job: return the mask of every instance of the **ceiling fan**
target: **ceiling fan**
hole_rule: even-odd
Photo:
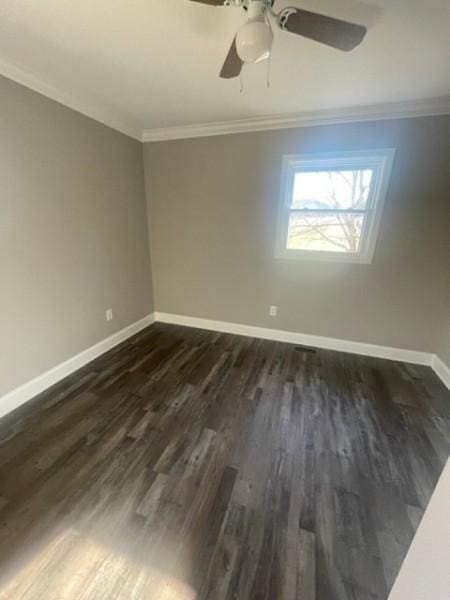
[[[273,9],[274,0],[190,0],[195,2],[217,7],[224,6],[233,6],[243,8],[248,13],[248,20],[235,36],[220,73],[221,78],[229,79],[239,76],[245,63],[255,63],[268,58],[270,54],[273,42],[273,33],[269,20],[269,15],[275,19],[277,24],[282,30],[302,36],[327,45],[343,51],[350,51],[361,43],[367,31],[366,27],[335,18],[293,7],[287,7],[276,13]]]

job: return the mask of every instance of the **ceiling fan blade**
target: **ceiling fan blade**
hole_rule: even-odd
[[[196,2],[213,6],[223,6],[224,4],[224,0],[190,0]]]
[[[333,47],[343,51],[349,51],[356,47],[363,39],[367,31],[366,27],[316,13],[311,12],[301,9],[290,7],[282,10],[277,17],[277,22],[281,29],[291,32]]]
[[[240,75],[243,63],[237,53],[236,44],[236,38],[234,38],[231,46],[227,56],[220,72],[220,77],[226,79],[234,78]]]

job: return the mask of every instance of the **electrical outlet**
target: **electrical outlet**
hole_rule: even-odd
[[[106,310],[106,320],[108,321],[112,321],[113,319],[113,310],[110,308]]]
[[[271,305],[269,308],[269,315],[273,317],[277,316],[278,307],[275,305]]]

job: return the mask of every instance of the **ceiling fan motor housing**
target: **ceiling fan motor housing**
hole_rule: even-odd
[[[249,6],[254,3],[260,0],[224,0],[224,6],[235,6],[240,7],[247,11]],[[262,0],[263,4],[264,4],[266,9],[273,7],[275,0]]]
[[[260,16],[264,14],[268,6],[266,0],[251,0],[248,5],[247,12],[248,10],[248,18],[253,19]]]

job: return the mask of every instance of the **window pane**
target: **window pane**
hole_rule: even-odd
[[[338,215],[334,214],[326,215],[306,215],[298,213],[290,213],[287,241],[287,249],[341,252],[358,252],[364,216],[345,213]]]
[[[299,209],[333,209],[337,210],[360,209],[365,209],[367,201],[373,173],[372,169],[362,169],[358,170],[306,171],[297,172],[294,176],[293,194],[291,207]]]

